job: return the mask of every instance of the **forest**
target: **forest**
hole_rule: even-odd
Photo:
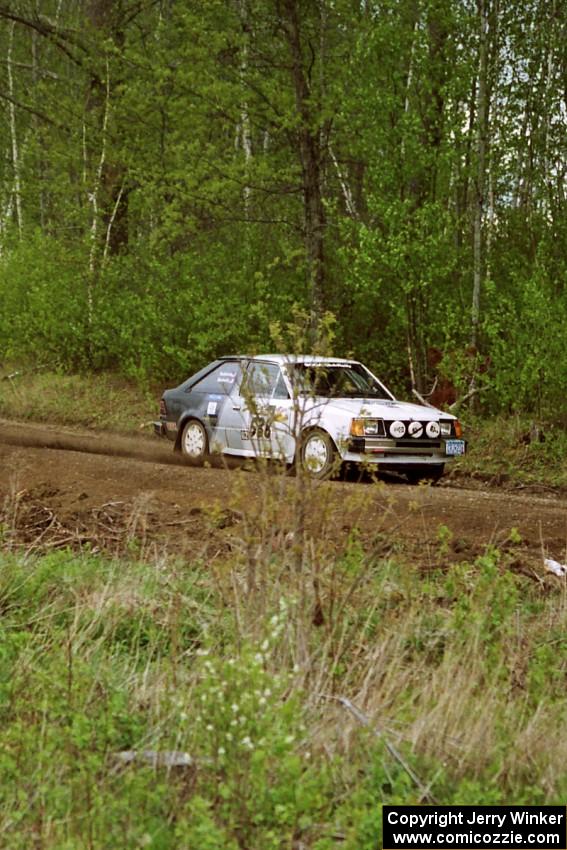
[[[436,380],[449,379],[462,397],[471,391],[484,412],[556,417],[565,412],[567,213],[565,208],[567,52],[565,4],[556,0],[152,0],[0,0],[0,361],[74,372],[110,370],[140,381],[176,380],[222,353],[269,351],[290,325],[306,326],[311,348],[331,335],[334,353],[362,358],[398,392],[429,393]]]

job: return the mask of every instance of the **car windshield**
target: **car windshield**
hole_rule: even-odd
[[[329,398],[372,398],[391,399],[392,397],[384,387],[363,367],[359,364],[313,364],[298,363],[293,365],[291,377],[292,383],[296,385],[299,393]]]

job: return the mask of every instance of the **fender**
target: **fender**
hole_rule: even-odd
[[[181,451],[181,436],[186,422],[190,420],[197,420],[205,429],[210,446],[211,436],[211,429],[207,423],[190,411],[184,411],[179,418],[177,424],[177,434],[174,445],[174,451],[179,452]]]

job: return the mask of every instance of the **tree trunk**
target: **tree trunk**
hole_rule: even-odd
[[[479,0],[479,22],[480,26],[477,115],[476,144],[476,167],[473,230],[473,286],[471,320],[471,346],[477,348],[480,317],[480,302],[482,286],[484,261],[482,228],[485,200],[485,183],[487,144],[488,114],[489,107],[488,98],[488,84],[489,12],[488,8],[489,0]]]
[[[86,108],[88,112],[99,113],[100,121],[101,145],[93,192],[96,196],[93,206],[96,205],[105,237],[103,256],[118,253],[127,247],[129,226],[128,219],[128,181],[124,166],[111,157],[107,149],[107,140],[110,103],[112,92],[110,85],[111,70],[109,54],[107,51],[104,79],[98,73],[93,73],[90,80]],[[96,34],[111,40],[115,48],[120,49],[124,42],[123,21],[121,17],[124,13],[122,5],[111,0],[89,0],[86,9],[87,21]],[[121,81],[115,74],[112,79],[112,89],[116,91]]]
[[[324,241],[326,220],[323,202],[321,179],[321,165],[322,155],[320,129],[312,113],[310,87],[306,74],[302,53],[299,14],[300,4],[295,0],[284,0],[282,5],[285,15],[285,29],[291,56],[291,72],[297,110],[299,118],[298,144],[302,173],[302,186],[303,190],[305,243],[310,275],[310,295],[312,319],[312,330],[315,337],[324,306],[326,279]]]
[[[248,176],[250,164],[252,157],[252,140],[251,127],[248,102],[246,98],[243,98],[240,108],[240,132],[242,147],[244,154],[246,169],[246,180],[248,180]],[[242,83],[242,89],[244,92],[244,84],[248,71],[248,41],[250,29],[246,0],[239,0],[238,10],[240,18],[243,37],[243,44],[240,55],[240,72]],[[249,216],[251,189],[246,181],[243,190],[245,218],[248,220]]]
[[[14,89],[12,67],[13,41],[15,24],[12,22],[10,26],[7,59],[8,92],[10,97],[9,107],[11,144],[13,175],[13,191],[15,202],[16,220],[19,234],[21,239],[23,226],[22,215],[21,192],[20,161],[14,100]]]

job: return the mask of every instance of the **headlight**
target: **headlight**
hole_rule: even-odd
[[[457,419],[452,421],[444,421],[440,422],[441,435],[447,437],[453,435],[457,438],[462,438],[462,428],[461,424]]]
[[[379,419],[360,418],[356,418],[351,420],[350,432],[351,436],[359,437],[384,435],[385,431],[384,430],[383,421]]]

